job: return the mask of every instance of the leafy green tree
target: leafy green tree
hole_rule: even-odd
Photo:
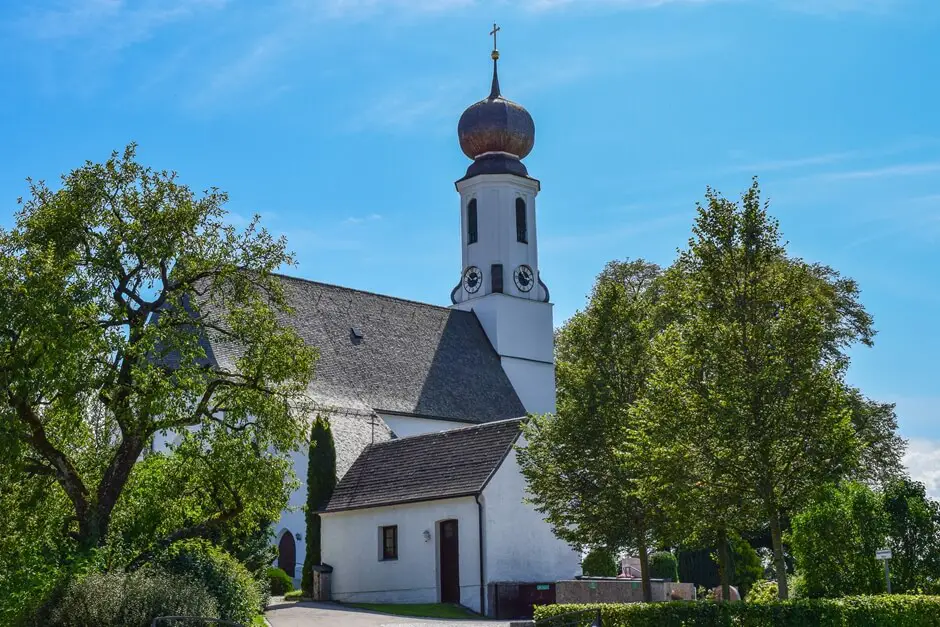
[[[616,577],[619,573],[619,566],[617,561],[615,552],[603,547],[596,547],[587,554],[582,561],[582,571],[584,576],[605,577]]]
[[[754,584],[762,578],[764,569],[760,557],[754,548],[745,540],[739,536],[730,538],[730,544],[733,573],[731,577],[732,582],[738,589],[742,597],[746,597]]]
[[[932,591],[940,580],[940,504],[928,498],[924,484],[903,477],[890,483],[885,488],[883,500],[888,522],[889,545],[892,550],[891,568],[892,592]]]
[[[306,550],[301,583],[301,587],[305,594],[312,595],[312,567],[322,563],[321,528],[321,517],[317,512],[327,504],[333,493],[336,483],[336,459],[335,446],[329,420],[318,415],[311,429],[307,476],[307,501],[305,513],[306,525]]]
[[[657,512],[635,492],[635,466],[643,460],[625,453],[625,443],[633,426],[628,409],[643,395],[650,366],[649,344],[661,325],[657,304],[659,267],[641,260],[609,263],[597,279],[585,310],[575,314],[556,334],[557,414],[533,417],[524,429],[527,446],[519,450],[519,460],[535,507],[546,516],[556,535],[576,547],[601,546],[628,550],[639,555],[645,600],[652,600],[647,556]]]
[[[802,579],[806,595],[810,597],[836,597],[848,595],[881,593],[885,588],[883,567],[874,554],[884,545],[888,524],[881,497],[863,484],[847,483],[837,488],[833,488],[792,518],[790,544],[796,563],[796,570]]]
[[[663,579],[668,579],[674,582],[679,582],[678,565],[678,560],[671,552],[665,551],[659,551],[650,555],[650,572],[652,578]]]
[[[878,487],[883,487],[894,481],[904,479],[906,471],[903,462],[903,457],[906,447],[906,441],[897,434],[898,424],[894,404],[877,402],[864,396],[859,389],[847,388],[847,395],[852,422],[861,444],[861,463],[851,478]]]
[[[287,452],[303,437],[297,418],[316,356],[293,331],[280,325],[290,308],[272,271],[292,261],[283,239],[274,239],[254,222],[243,232],[225,224],[224,194],[213,189],[198,197],[171,173],[155,171],[136,162],[134,145],[101,164],[88,163],[64,176],[59,190],[34,181],[11,230],[0,230],[0,382],[5,392],[0,407],[0,473],[25,489],[17,498],[37,498],[56,505],[55,545],[80,553],[104,546],[115,561],[137,565],[176,540],[205,536],[230,521],[271,519],[286,502]],[[206,337],[229,348],[226,359],[207,360]],[[167,449],[149,452],[156,437],[167,435]],[[7,538],[0,538],[0,555],[9,549]]]
[[[861,446],[853,426],[843,376],[848,364],[847,348],[857,342],[871,344],[871,319],[858,300],[858,285],[830,268],[788,257],[775,220],[768,215],[756,180],[737,205],[709,189],[704,207],[700,205],[691,240],[668,275],[666,293],[677,318],[657,339],[655,373],[651,376],[647,398],[636,410],[645,416],[637,450],[652,450],[649,483],[666,486],[684,495],[679,500],[695,522],[690,529],[718,547],[723,573],[728,569],[723,551],[730,537],[763,523],[769,526],[781,598],[787,598],[781,518],[788,512],[800,509],[824,485],[855,471]]]

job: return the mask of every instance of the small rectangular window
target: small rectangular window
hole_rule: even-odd
[[[476,198],[469,200],[467,212],[467,228],[468,244],[472,244],[478,242],[477,211],[477,201]]]
[[[381,528],[382,556],[382,560],[398,560],[397,526],[385,526]]]
[[[523,243],[527,243],[527,227],[526,204],[524,199],[520,197],[516,199],[516,219],[517,241]]]

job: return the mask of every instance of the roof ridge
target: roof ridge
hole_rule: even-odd
[[[496,420],[488,422],[472,424],[456,428],[407,436],[370,444],[365,448],[370,449],[377,448],[404,441],[413,441],[422,439],[442,436],[475,429],[482,429],[512,422],[521,422],[526,419],[526,415],[520,417]]]
[[[270,272],[271,275],[304,283],[364,294],[395,301],[418,305],[439,310],[466,313],[473,313],[462,310],[441,305],[437,305],[420,301],[398,297],[340,285],[286,274],[277,272]]]

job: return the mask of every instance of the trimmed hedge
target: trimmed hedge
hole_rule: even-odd
[[[290,576],[282,569],[275,567],[269,567],[266,572],[271,595],[281,596],[294,590],[293,582]]]
[[[940,627],[940,596],[883,595],[866,597],[847,597],[839,599],[812,599],[766,603],[744,603],[678,602],[643,604],[550,605],[535,607],[535,620],[583,610],[601,610],[604,627],[888,627]]]

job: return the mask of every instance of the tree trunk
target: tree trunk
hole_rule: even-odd
[[[718,556],[722,601],[727,602],[731,600],[730,585],[730,560],[728,539],[726,530],[722,529],[719,533],[718,538]]]
[[[779,512],[775,507],[771,513],[770,522],[770,526],[775,569],[777,578],[778,588],[778,598],[785,601],[789,596],[786,567],[782,544],[782,535]]]
[[[640,562],[641,582],[643,601],[647,603],[652,603],[652,594],[649,568],[648,553],[648,549],[646,545],[646,541],[645,534],[641,534],[637,544]]]

